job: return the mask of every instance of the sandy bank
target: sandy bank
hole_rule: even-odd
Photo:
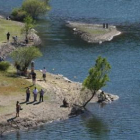
[[[116,36],[120,35],[121,33],[121,32],[117,30],[116,26],[109,25],[108,28],[103,28],[103,25],[99,24],[89,24],[85,23],[73,22],[69,22],[71,21],[67,22],[66,26],[72,29],[74,34],[76,34],[85,41],[89,43],[97,43],[101,44],[101,43],[106,41],[110,41]]]
[[[43,124],[47,122],[51,122],[57,120],[62,120],[71,117],[71,115],[70,115],[73,111],[73,104],[76,104],[81,105],[81,103],[87,98],[82,98],[86,95],[85,92],[87,93],[90,91],[86,91],[82,90],[82,86],[81,83],[73,82],[66,78],[61,75],[55,75],[48,73],[47,74],[47,82],[42,81],[41,75],[38,75],[37,84],[41,86],[45,89],[45,97],[44,102],[40,103],[38,101],[34,103],[31,101],[33,101],[33,97],[32,95],[29,104],[24,103],[26,96],[24,95],[19,94],[19,96],[0,96],[0,107],[6,109],[0,115],[0,132],[6,131],[19,130],[31,128]],[[16,118],[15,117],[15,103],[18,99],[19,100],[23,109],[20,113],[20,117]],[[62,101],[65,97],[71,106],[67,108],[61,107],[60,106],[62,105]],[[91,103],[95,103],[98,101],[98,97],[99,91],[98,93],[94,98]],[[114,100],[118,99],[118,96],[111,95],[111,96]],[[27,80],[31,82],[31,79],[27,79]],[[8,113],[5,113],[6,110],[8,110]]]

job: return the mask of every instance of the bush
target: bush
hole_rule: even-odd
[[[17,8],[13,9],[13,10],[11,15],[13,20],[22,21],[23,21],[26,16],[27,16],[27,12],[23,10],[20,8]]]
[[[1,63],[0,61],[0,71],[7,71],[10,66],[10,63],[6,61],[2,61]]]

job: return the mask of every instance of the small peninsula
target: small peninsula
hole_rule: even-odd
[[[117,36],[121,34],[121,32],[117,30],[116,26],[105,24],[101,25],[103,24],[89,24],[85,23],[75,22],[68,21],[66,25],[68,27],[73,30],[73,33],[79,36],[80,36],[80,38],[89,43],[97,43],[101,44],[101,43],[106,41],[110,41],[114,38],[113,37]]]
[[[32,91],[35,88],[32,84],[31,79],[27,79],[24,77],[17,77],[15,74],[15,69],[11,68],[10,68],[8,72],[4,74],[0,72],[0,78],[4,80],[0,82],[1,93],[0,91],[0,113],[1,111],[0,118],[0,133],[25,129],[33,128],[48,122],[52,122],[58,120],[63,120],[76,115],[75,112],[74,107],[73,109],[74,104],[81,105],[79,104],[83,102],[83,96],[85,96],[85,92],[88,93],[90,92],[87,90],[83,90],[82,88],[82,84],[78,82],[74,82],[70,80],[62,75],[55,75],[50,73],[46,73],[47,80],[46,82],[42,81],[42,74],[40,71],[36,71],[37,75],[37,79],[36,83],[37,89],[41,89],[42,87],[45,91],[44,100],[45,101],[41,103],[37,102],[33,102],[33,96],[31,96],[30,101],[29,103],[26,103],[26,92],[25,94],[26,87],[30,87]],[[21,106],[23,109],[20,113],[20,117],[15,118],[15,104],[17,100],[21,102]],[[112,101],[117,99],[120,98],[116,95],[105,93]],[[102,90],[98,91],[96,95],[91,101],[91,103],[97,103],[98,99],[98,95],[102,92],[100,91]],[[69,104],[69,107],[61,107],[64,98],[66,98]],[[89,95],[88,99],[90,97],[90,93]]]

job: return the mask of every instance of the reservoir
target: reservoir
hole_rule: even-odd
[[[88,73],[89,68],[94,65],[96,58],[100,55],[107,58],[107,59],[111,65],[110,80],[103,89],[106,92],[118,95],[120,99],[102,107],[98,104],[88,104],[88,111],[81,115],[67,120],[47,124],[30,130],[20,131],[15,133],[11,133],[3,136],[2,140],[75,140],[133,140],[140,140],[140,65],[140,9],[139,11],[140,1],[124,0],[109,1],[103,0],[50,0],[51,10],[47,15],[39,20],[36,29],[43,42],[41,49],[43,56],[35,61],[36,69],[41,69],[45,66],[48,72],[56,74],[61,74],[74,81],[81,82],[84,80]],[[72,34],[69,29],[65,25],[65,21],[77,21],[91,23],[107,23],[115,25],[123,34],[120,36],[116,37],[110,42],[106,42],[102,44],[88,44]],[[23,0],[0,0],[0,13],[8,15],[13,7],[20,6]]]

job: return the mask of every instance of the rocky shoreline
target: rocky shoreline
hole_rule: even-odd
[[[121,33],[121,32],[117,30],[116,26],[110,25],[107,24],[108,27],[106,28],[102,27],[104,26],[100,24],[89,24],[85,23],[75,22],[68,21],[66,24],[66,26],[70,28],[71,30],[72,28],[73,33],[79,36],[80,38],[89,43],[98,43],[100,44],[106,41],[110,41],[116,36],[120,35]]]
[[[41,78],[37,79],[37,84],[41,86],[45,89],[46,93],[48,99],[43,102],[44,103],[32,104],[23,104],[22,106],[23,110],[20,113],[20,117],[16,118],[15,117],[15,111],[8,112],[10,113],[8,114],[0,115],[1,122],[0,123],[0,135],[7,132],[21,130],[28,129],[51,122],[61,120],[67,119],[76,115],[80,114],[85,110],[79,110],[79,106],[86,100],[91,96],[90,91],[86,90],[83,90],[82,85],[81,83],[74,82],[65,77],[61,75],[56,75],[48,73],[47,74],[47,81],[46,83],[40,80],[40,79]],[[105,93],[108,97],[110,101],[106,100],[106,103],[110,103],[110,102],[118,99],[119,97],[111,94]],[[101,90],[99,90],[91,102],[92,103],[97,103],[98,101],[98,96],[101,92]],[[69,103],[69,107],[61,107],[62,103],[62,102],[65,97]],[[18,95],[20,96],[15,99],[14,97],[13,100],[19,100],[20,102],[24,102],[25,98],[25,94],[24,96]],[[4,100],[9,100],[10,99],[1,97],[0,106],[4,106]],[[32,80],[28,79],[27,80],[31,82],[31,81]],[[86,93],[88,93],[88,97]]]

